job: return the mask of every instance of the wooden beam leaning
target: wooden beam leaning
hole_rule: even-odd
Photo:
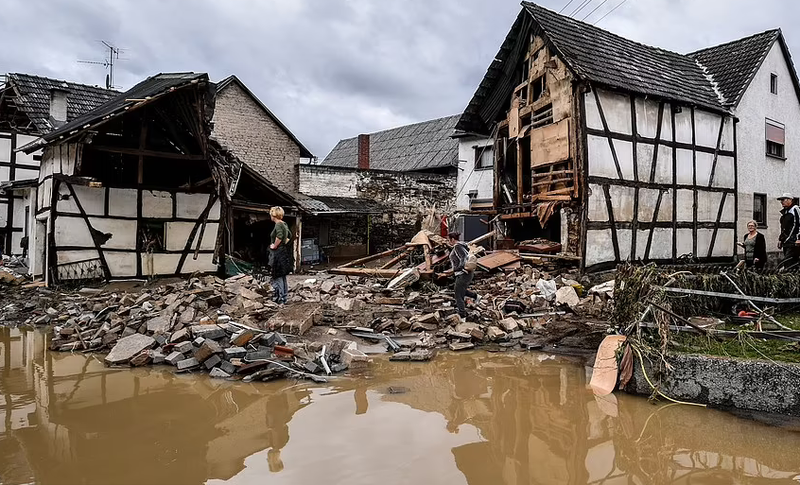
[[[611,200],[609,185],[603,185],[603,190],[606,202],[606,204],[612,237],[612,241],[616,262],[620,262],[620,251],[616,226],[613,208],[613,204]]]
[[[88,228],[95,248],[98,253],[98,257],[101,262],[103,272],[106,280],[109,280],[112,276],[101,245],[96,235],[99,231],[93,228],[87,214],[82,205],[74,189],[70,183],[65,183],[70,193],[70,195],[74,200],[80,214]],[[55,206],[51,210],[56,211]]]
[[[719,154],[721,147],[721,143],[723,135],[725,122],[725,117],[720,115],[720,127],[713,159],[712,166],[710,174],[708,186],[712,188],[715,175],[715,173],[718,161]]]
[[[716,220],[716,223],[712,233],[712,237],[709,246],[707,257],[711,258],[712,256],[717,236],[727,197],[727,194],[721,194],[721,199]]]
[[[339,266],[339,268],[348,268],[363,264],[372,261],[379,259],[386,256],[392,255],[399,251],[405,250],[406,249],[405,245],[397,248],[392,249],[379,253],[361,258],[351,261]]]

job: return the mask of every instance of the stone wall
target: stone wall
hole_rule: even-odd
[[[648,361],[645,365],[649,379],[665,394],[674,399],[703,404],[724,409],[728,408],[796,416],[800,416],[800,382],[797,377],[800,373],[800,365],[764,361],[715,357],[700,355],[677,354],[669,356],[668,361],[673,368],[668,375],[660,375],[655,367]],[[634,375],[627,388],[629,392],[644,395],[652,395],[652,390],[641,370],[641,365],[637,356],[634,363]]]
[[[217,94],[214,118],[214,136],[225,146],[232,150],[235,155],[284,191],[295,192],[299,189],[296,166],[300,160],[300,148],[289,136],[236,82],[230,84]]]
[[[456,188],[456,174],[409,173],[371,170],[364,171],[309,165],[301,165],[299,169],[300,191],[308,196],[322,196],[364,199],[382,204],[388,209],[384,214],[372,214],[369,227],[370,251],[374,252],[384,250],[401,245],[411,239],[422,228],[422,221],[430,208],[435,206],[438,213],[453,211]],[[357,233],[366,239],[367,227],[357,227]],[[337,215],[333,219],[348,222]]]

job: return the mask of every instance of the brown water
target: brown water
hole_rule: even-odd
[[[215,381],[201,375],[174,376],[168,369],[107,370],[97,357],[46,352],[45,339],[40,332],[0,329],[0,484],[298,484],[605,484],[662,484],[796,483],[800,472],[800,433],[747,421],[718,411],[675,405],[650,405],[645,399],[621,395],[600,401],[587,390],[587,370],[576,361],[539,354],[440,353],[431,364],[391,363],[380,358],[362,379],[343,378],[323,387],[291,382],[249,384]]]

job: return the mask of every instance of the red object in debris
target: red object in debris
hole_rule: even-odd
[[[276,345],[274,348],[274,353],[278,356],[292,356],[295,354],[294,353],[293,349],[284,346]]]
[[[749,317],[751,318],[756,317],[759,315],[757,313],[746,311],[748,310],[741,310],[738,314],[739,317],[743,317],[744,318]]]
[[[447,220],[447,216],[443,215],[441,220],[440,229],[440,236],[446,238],[449,236],[449,226]]]

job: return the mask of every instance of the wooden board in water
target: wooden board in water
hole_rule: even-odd
[[[609,335],[604,338],[598,349],[590,385],[596,395],[605,396],[611,393],[616,386],[618,375],[618,365],[616,356],[616,352],[625,341],[627,336],[619,335]]]

